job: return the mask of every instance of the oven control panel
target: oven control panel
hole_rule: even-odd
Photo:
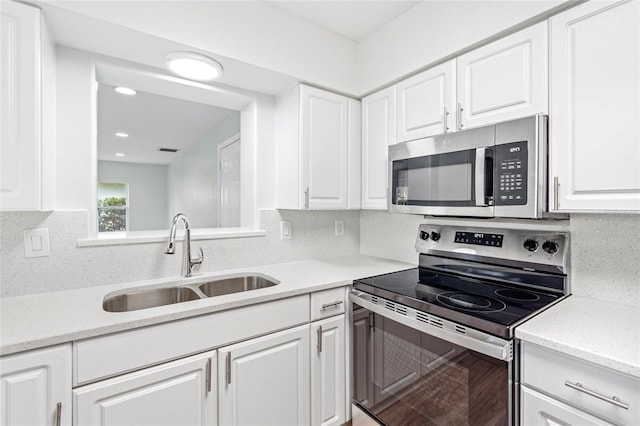
[[[459,243],[477,245],[497,247],[502,247],[502,244],[504,236],[503,234],[490,233],[478,232],[473,232],[455,231],[455,242]]]
[[[446,225],[433,225],[423,224],[419,228],[415,246],[418,253],[443,257],[472,259],[477,257],[496,264],[513,265],[513,261],[520,262],[530,268],[539,269],[539,265],[545,265],[542,269],[563,270],[567,259],[569,244],[569,236],[568,232],[524,229],[503,229]]]

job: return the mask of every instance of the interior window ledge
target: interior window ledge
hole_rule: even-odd
[[[168,242],[169,231],[156,231],[140,231],[99,233],[95,238],[77,239],[77,247],[85,247],[147,243]],[[267,232],[264,230],[256,230],[245,228],[211,228],[207,229],[191,229],[191,240],[207,240],[266,236]],[[183,240],[185,231],[181,230],[176,233],[176,240]]]

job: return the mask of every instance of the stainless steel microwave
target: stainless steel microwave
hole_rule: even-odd
[[[548,117],[543,114],[468,130],[440,135],[389,146],[389,180],[388,205],[391,212],[444,216],[535,218],[547,217],[547,139]]]

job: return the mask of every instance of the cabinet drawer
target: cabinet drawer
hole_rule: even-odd
[[[309,314],[309,295],[303,295],[294,297],[201,316],[74,342],[74,385],[86,383],[167,361],[246,339],[308,322]]]
[[[311,294],[311,321],[336,315],[341,314],[345,312],[345,288],[343,287],[322,291]]]
[[[574,406],[616,423],[634,425],[640,423],[640,379],[570,356],[563,354],[531,344],[523,343],[522,380],[524,384],[549,394]],[[614,397],[629,408],[618,407],[613,401]],[[583,388],[576,389],[576,383]],[[597,395],[604,397],[608,400],[601,399]]]
[[[613,426],[611,423],[607,422],[554,399],[523,386],[521,390],[521,402],[522,406],[521,415],[521,424],[528,426],[549,426],[561,424],[565,425],[588,426]]]

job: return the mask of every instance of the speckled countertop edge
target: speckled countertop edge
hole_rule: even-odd
[[[515,334],[516,338],[586,360],[636,377],[640,377],[640,307],[632,306],[585,297],[572,295],[518,327]]]
[[[221,271],[211,274],[195,275],[191,278],[173,277],[47,293],[5,298],[0,298],[0,356],[141,327],[227,310],[351,284],[354,279],[411,268],[416,265],[367,256],[352,256],[339,259],[308,260]],[[127,289],[180,284],[192,284],[241,273],[263,274],[281,282],[276,286],[244,292],[130,312],[111,313],[101,309],[105,295],[120,293]]]

